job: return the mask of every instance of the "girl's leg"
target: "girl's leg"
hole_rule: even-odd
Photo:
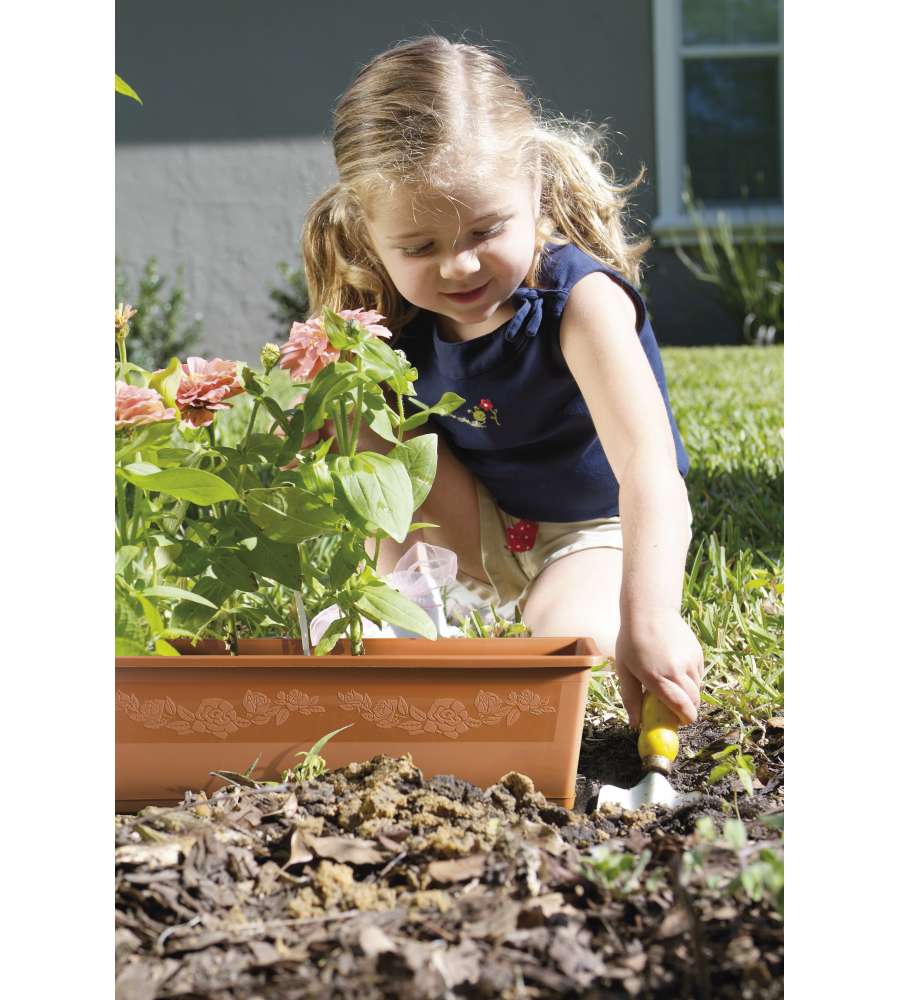
[[[578,551],[555,560],[538,575],[527,592],[522,612],[523,621],[536,636],[565,636],[592,637],[598,643],[602,656],[615,656],[615,646],[620,624],[619,599],[622,577],[622,551],[614,548],[593,548]]]
[[[413,521],[428,521],[439,526],[410,533],[402,544],[386,537],[381,543],[377,568],[379,575],[391,572],[397,561],[415,542],[420,541],[452,550],[457,555],[459,570],[478,580],[488,582],[482,560],[479,503],[474,477],[452,453],[442,437],[438,433],[438,460],[436,477],[431,490],[423,505],[413,516]],[[370,437],[365,443],[366,449],[385,453],[391,449],[391,444],[378,437],[366,428]],[[370,555],[374,553],[374,540],[370,539],[366,547]],[[429,431],[418,430],[407,435],[407,439]]]

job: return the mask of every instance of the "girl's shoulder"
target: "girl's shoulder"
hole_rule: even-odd
[[[538,275],[538,288],[549,295],[552,312],[560,318],[573,287],[588,274],[600,272],[606,275],[626,292],[636,309],[636,330],[641,331],[647,317],[646,305],[639,290],[618,271],[607,264],[598,260],[575,244],[563,243],[548,244]]]

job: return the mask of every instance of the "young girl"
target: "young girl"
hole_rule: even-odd
[[[630,724],[638,726],[643,689],[654,692],[687,723],[696,718],[703,667],[701,647],[679,613],[691,515],[683,478],[689,464],[670,409],[659,352],[638,284],[640,261],[650,242],[628,242],[621,219],[629,186],[617,186],[601,156],[597,130],[560,120],[547,123],[494,53],[433,35],[401,44],[377,56],[360,71],[335,108],[333,147],[340,180],[312,204],[304,224],[303,251],[312,309],[376,309],[418,372],[417,396],[429,405],[451,390],[467,401],[451,417],[434,417],[416,433],[438,433],[438,470],[431,493],[414,519],[439,524],[416,532],[402,545],[383,540],[377,570],[388,573],[407,546],[420,539],[457,552],[461,581],[501,604],[515,600],[534,635],[591,635],[614,661]],[[383,452],[391,446],[370,431],[362,446]]]

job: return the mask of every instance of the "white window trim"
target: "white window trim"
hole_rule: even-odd
[[[684,147],[683,90],[681,31],[681,0],[653,0],[653,39],[655,78],[656,181],[659,214],[652,221],[652,231],[659,246],[672,246],[676,241],[688,245],[697,243],[696,228],[681,199],[685,158]],[[737,240],[761,226],[769,240],[783,240],[783,207],[735,206],[716,205],[699,213],[705,226],[714,229],[718,212],[725,211]],[[779,43],[768,46],[753,45],[709,46],[709,53],[735,55],[781,54],[783,50],[783,7]],[[779,64],[779,91],[783,97],[783,58]],[[702,55],[706,50],[698,46],[690,49],[693,55]],[[783,119],[782,115],[781,134],[783,150]]]

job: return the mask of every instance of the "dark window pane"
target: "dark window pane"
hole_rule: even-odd
[[[778,62],[775,57],[729,59],[689,59],[684,61],[686,159],[691,171],[694,196],[708,202],[741,200],[741,188],[745,185],[751,202],[779,202],[782,197],[782,167],[780,149]]]
[[[756,43],[777,43],[779,39],[779,0],[683,0],[682,11],[682,42],[686,45]]]

